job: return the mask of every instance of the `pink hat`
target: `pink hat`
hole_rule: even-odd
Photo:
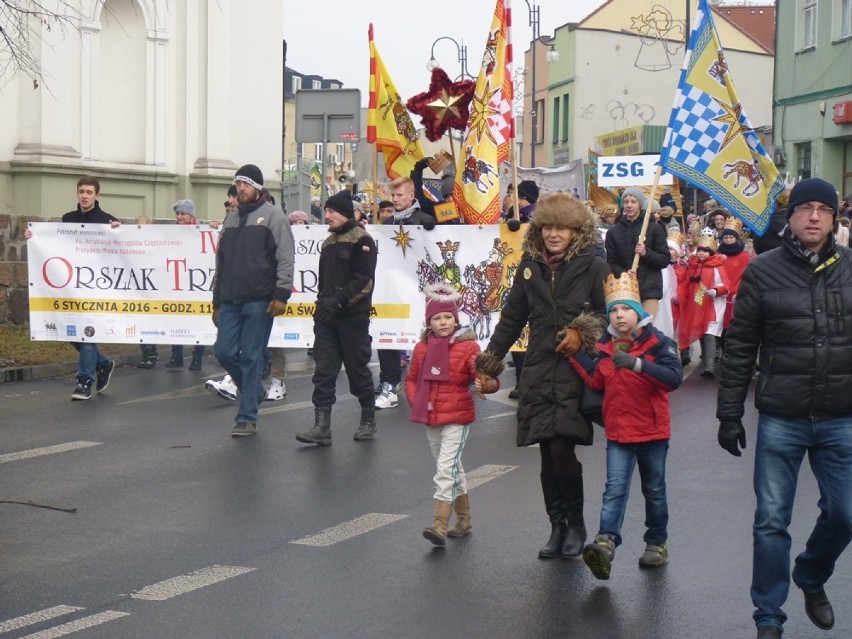
[[[299,210],[297,210],[292,212],[288,215],[288,219],[291,224],[301,221],[307,223],[308,217],[306,213]]]
[[[427,324],[434,315],[444,312],[450,312],[458,325],[459,319],[457,303],[461,296],[457,290],[448,283],[444,282],[440,282],[426,286],[423,293],[426,295],[426,307],[425,320]]]

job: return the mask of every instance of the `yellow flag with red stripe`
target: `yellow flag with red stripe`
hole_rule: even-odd
[[[376,145],[376,150],[382,152],[387,175],[393,179],[401,176],[409,177],[417,161],[424,158],[418,134],[403,100],[398,93],[376,48],[373,37],[373,27],[372,22],[369,26],[370,67],[370,86],[367,133],[367,142]]]

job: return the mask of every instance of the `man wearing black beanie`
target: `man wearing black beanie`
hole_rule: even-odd
[[[746,267],[739,287],[733,319],[725,340],[717,405],[718,443],[735,457],[746,447],[746,432],[742,419],[757,358],[759,374],[754,400],[758,413],[753,484],[757,502],[753,530],[754,569],[751,590],[758,637],[780,639],[786,616],[782,609],[789,591],[791,538],[788,529],[792,515],[799,468],[806,454],[819,488],[819,516],[803,551],[796,557],[791,579],[803,592],[806,615],[819,629],[831,629],[835,615],[824,588],[840,556],[852,539],[852,395],[848,390],[852,372],[852,250],[835,245],[832,232],[838,213],[838,197],[833,185],[816,177],[796,183],[790,194],[787,212],[789,224],[783,235],[781,247],[759,255]]]
[[[351,394],[358,398],[361,408],[360,421],[354,435],[356,442],[372,439],[376,429],[372,375],[368,367],[371,356],[371,342],[369,327],[377,257],[376,245],[372,238],[355,219],[353,201],[345,190],[328,198],[325,204],[325,219],[331,235],[323,242],[319,261],[317,295],[314,317],[314,337],[313,352],[315,363],[313,379],[314,389],[312,399],[315,410],[315,422],[313,427],[296,435],[297,441],[323,446],[332,445],[331,412],[336,399],[336,384],[341,368],[341,364],[345,365]]]
[[[267,201],[263,193],[263,174],[257,166],[247,163],[236,172],[235,183],[239,207],[237,212],[227,216],[223,222],[216,257],[216,269],[213,288],[213,321],[218,330],[214,353],[240,391],[239,405],[232,437],[243,437],[256,434],[258,405],[267,394],[261,383],[264,365],[263,356],[271,331],[274,317],[283,313],[292,290],[294,267],[294,240],[288,219],[280,208]]]

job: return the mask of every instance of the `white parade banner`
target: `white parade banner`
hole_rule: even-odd
[[[55,223],[32,223],[28,251],[31,338],[35,340],[119,343],[182,344],[213,344],[217,333],[212,321],[212,285],[219,232],[207,226],[156,225],[78,225]],[[486,343],[499,316],[520,252],[520,244],[526,228],[512,234],[505,225],[484,226],[440,225],[429,232],[418,226],[367,226],[379,249],[370,329],[374,348],[407,350],[418,341],[424,324],[423,285],[442,279],[451,283],[461,292],[460,321],[473,327],[481,343]],[[274,347],[311,347],[313,343],[313,318],[321,244],[328,235],[327,226],[293,226],[296,250],[293,292],[284,314],[275,320],[269,344]]]

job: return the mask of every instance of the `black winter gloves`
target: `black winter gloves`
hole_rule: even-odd
[[[720,446],[726,450],[731,454],[738,457],[742,454],[738,446],[745,450],[746,446],[746,434],[741,420],[724,420],[720,422],[717,439]]]
[[[335,298],[325,298],[316,300],[314,316],[315,322],[324,323],[330,323],[337,313],[342,308]]]

